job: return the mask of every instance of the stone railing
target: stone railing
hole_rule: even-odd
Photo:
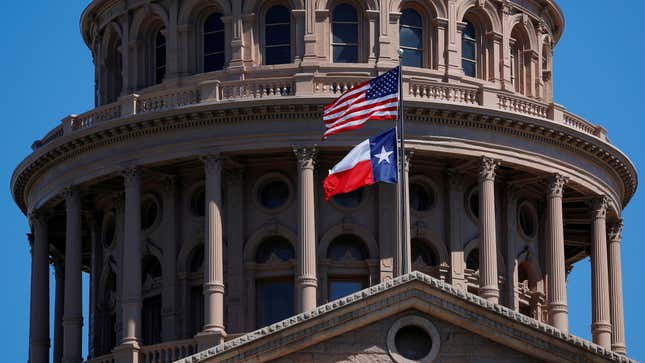
[[[442,82],[432,82],[421,80],[411,79],[409,83],[409,91],[407,97],[415,99],[429,100],[437,102],[446,102],[476,105],[480,105],[480,92],[478,88],[453,85]]]
[[[274,99],[294,96],[301,97],[327,97],[331,99],[357,85],[371,78],[363,75],[352,75],[344,77],[335,73],[327,76],[289,77],[271,77],[257,78],[229,81],[212,80],[200,78],[193,81],[194,86],[151,91],[141,95],[133,94],[121,97],[116,102],[98,107],[80,115],[71,115],[63,119],[60,126],[52,130],[41,140],[35,141],[31,148],[35,150],[63,136],[113,120],[140,114],[166,111],[203,103],[213,103],[236,100]],[[486,86],[455,84],[416,75],[404,78],[404,100],[456,104],[487,109],[495,109],[506,112],[540,118],[554,122],[607,141],[606,131],[602,127],[593,125],[584,119],[566,111],[564,107],[553,103],[549,104]]]
[[[193,354],[197,353],[198,345],[194,340],[190,339],[188,340],[174,341],[141,347],[139,355],[139,363],[170,363]]]
[[[254,79],[239,81],[232,81],[222,82],[220,100],[227,100],[245,98],[263,98],[270,97],[291,96],[295,95],[295,84],[292,77],[286,78]]]
[[[500,110],[508,111],[543,118],[548,118],[549,112],[549,105],[543,103],[530,100],[523,97],[503,94],[497,94],[498,102],[498,106]]]
[[[109,354],[87,360],[85,363],[116,363],[116,359],[112,353]]]
[[[195,88],[189,88],[185,89],[179,89],[167,90],[145,95],[139,96],[136,102],[136,113],[144,113],[172,109],[199,103],[200,99],[199,90]]]

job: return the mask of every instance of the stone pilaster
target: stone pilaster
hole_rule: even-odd
[[[227,293],[228,305],[227,315],[231,317],[230,322],[233,324],[227,325],[228,333],[240,333],[244,331],[244,322],[243,318],[244,314],[243,298],[244,292],[244,261],[243,256],[244,234],[244,178],[244,168],[236,168],[231,170],[227,173],[226,184],[226,217],[227,224],[226,226],[228,246],[227,251],[227,271],[228,275],[227,279],[228,283]]]
[[[63,338],[63,328],[62,324],[64,304],[64,267],[61,261],[55,261],[54,268],[55,266],[55,295],[54,318],[54,333],[53,356],[53,363],[62,363]]]
[[[564,187],[568,180],[560,174],[554,174],[549,182],[547,192],[547,217],[546,264],[548,280],[548,290],[547,294],[549,314],[549,324],[563,331],[568,331],[568,315],[566,282],[564,248],[564,241],[563,218],[562,202]]]
[[[76,187],[65,188],[64,194],[66,202],[66,234],[65,267],[65,299],[63,321],[63,363],[78,363],[82,361],[82,327],[83,323],[82,308],[82,277],[81,273],[82,263],[81,218],[81,203],[79,191]]]
[[[125,195],[124,212],[124,231],[121,282],[122,286],[121,295],[121,307],[122,329],[121,345],[114,350],[118,362],[138,362],[138,351],[140,347],[141,317],[142,300],[141,289],[141,209],[141,191],[140,170],[134,166],[122,171]]]
[[[495,211],[495,171],[500,162],[488,157],[482,157],[480,165],[479,182],[479,201],[480,261],[480,296],[494,303],[498,303],[499,299],[499,294],[497,264],[497,247]]]
[[[30,363],[45,363],[49,362],[49,350],[50,346],[49,325],[49,249],[46,218],[41,213],[35,212],[29,215],[32,231],[33,240],[31,248],[32,259],[31,268],[30,318],[29,349],[29,359]]]
[[[592,221],[591,252],[592,274],[592,330],[593,342],[602,346],[607,349],[611,349],[611,333],[608,272],[607,259],[606,222],[606,217],[608,205],[608,201],[607,197],[603,196],[593,200]]]
[[[616,352],[622,354],[626,354],[626,349],[624,327],[623,292],[622,289],[622,276],[620,246],[623,226],[622,219],[611,226],[608,233],[609,241],[609,288],[611,311],[611,322],[612,326],[611,341],[611,348]]]
[[[517,245],[514,238],[517,230],[517,212],[519,192],[517,188],[511,183],[506,183],[504,198],[505,210],[504,219],[502,223],[505,227],[506,266],[507,270],[506,275],[505,293],[506,297],[505,305],[509,308],[519,312],[518,279],[518,268],[519,264],[518,257]]]
[[[448,177],[448,193],[449,213],[447,214],[449,229],[450,263],[450,281],[452,285],[459,289],[466,290],[465,275],[464,277],[465,261],[463,247],[461,219],[459,212],[463,208],[464,184],[463,175],[455,172],[449,172]]]
[[[317,304],[316,300],[317,294],[316,255],[315,214],[314,195],[314,167],[317,151],[315,147],[311,148],[304,147],[300,148],[293,148],[297,159],[298,173],[298,248],[296,280],[298,293],[298,312],[302,312],[313,310]]]
[[[205,232],[204,255],[204,328],[196,337],[201,350],[221,343],[226,335],[224,327],[224,307],[223,250],[223,238],[221,212],[222,188],[222,164],[223,160],[220,155],[210,155],[203,158],[205,174]]]

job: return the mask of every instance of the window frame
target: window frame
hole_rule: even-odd
[[[421,68],[426,68],[432,63],[430,59],[431,49],[431,44],[429,47],[428,44],[427,39],[431,39],[431,35],[433,30],[431,26],[430,28],[426,19],[426,12],[419,9],[415,6],[410,6],[413,4],[406,4],[401,10],[401,16],[399,19],[399,47],[405,51],[405,49],[420,51],[421,55],[421,64],[417,67]],[[401,28],[417,29],[421,30],[420,41],[421,48],[416,48],[404,46],[401,43]],[[421,25],[419,26],[403,25],[401,22],[405,10],[415,11],[421,20]],[[426,32],[426,28],[431,31],[430,38]],[[416,67],[418,66],[403,65],[404,66]]]
[[[223,19],[225,17],[224,13],[217,9],[213,9],[205,13],[198,24],[197,33],[197,43],[199,56],[197,58],[198,64],[197,73],[207,73],[221,71],[227,68],[227,64],[228,48],[226,44],[227,42],[227,26]],[[224,39],[221,52],[215,52],[206,54],[206,46],[205,39],[206,35],[218,33],[216,32],[222,32]],[[206,57],[212,55],[219,54],[221,53],[224,59],[221,69],[206,70]],[[215,14],[219,15],[222,26],[222,30],[218,30],[208,33],[204,30],[208,19]]]
[[[272,2],[264,6],[260,20],[258,29],[261,36],[260,42],[261,46],[260,55],[261,56],[260,63],[263,65],[276,65],[293,63],[295,55],[295,23],[292,18],[292,9],[288,4],[280,2]],[[267,15],[271,9],[280,6],[286,8],[289,14],[289,62],[283,63],[276,63],[268,64],[266,52],[267,48],[271,48],[285,46],[284,44],[280,45],[267,45],[266,35],[268,26],[286,25],[288,23],[273,23],[269,25],[267,22]]]
[[[329,41],[330,47],[330,62],[336,64],[341,64],[346,63],[355,64],[363,62],[362,37],[363,37],[362,24],[362,16],[363,8],[359,5],[353,2],[347,1],[342,1],[334,4],[331,8],[329,12],[330,37]],[[334,43],[334,24],[356,24],[356,37],[357,41],[355,44],[351,43]],[[356,62],[338,62],[334,60],[334,46],[356,46],[357,52]],[[340,5],[350,5],[356,12],[356,22],[343,21],[335,22],[334,19],[334,10]]]
[[[480,60],[479,53],[480,43],[479,39],[480,35],[478,30],[474,23],[470,20],[464,18],[463,23],[465,24],[461,32],[461,65],[464,75],[468,77],[479,78],[480,68]],[[473,46],[473,50],[474,58],[472,59],[464,57],[464,41],[466,41]],[[466,73],[464,66],[464,62],[474,64],[474,75],[470,75]],[[466,30],[468,27],[469,24],[474,32],[474,37],[470,37],[466,34]]]
[[[154,34],[155,34],[153,41],[154,41],[153,52],[153,85],[157,85],[162,83],[166,79],[167,71],[167,37],[165,33],[167,32],[167,28],[165,26],[161,26]],[[164,58],[163,66],[159,66],[159,61],[158,52],[160,48],[163,48]],[[163,38],[163,43],[160,47],[158,40],[161,35]],[[159,78],[159,73],[160,69],[164,69],[161,78]]]

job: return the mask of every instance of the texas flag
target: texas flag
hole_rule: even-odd
[[[373,184],[377,182],[397,183],[397,166],[396,133],[394,128],[370,138],[362,142],[355,147],[337,164],[329,171],[329,175],[324,180],[324,188],[325,200],[329,200],[332,196],[350,192],[364,186]]]

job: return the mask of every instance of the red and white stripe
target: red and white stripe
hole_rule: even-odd
[[[323,139],[331,135],[359,128],[368,120],[391,120],[397,118],[398,100],[398,94],[393,94],[380,98],[370,100],[366,100],[366,93],[370,86],[370,82],[368,81],[358,85],[342,94],[338,99],[324,107],[323,120],[327,130],[324,132]]]
[[[356,146],[337,164],[329,171],[329,175],[325,178],[323,186],[324,188],[325,199],[327,200],[332,196],[338,194],[346,193],[365,185],[370,185],[374,183],[370,153],[370,140],[367,139]]]

